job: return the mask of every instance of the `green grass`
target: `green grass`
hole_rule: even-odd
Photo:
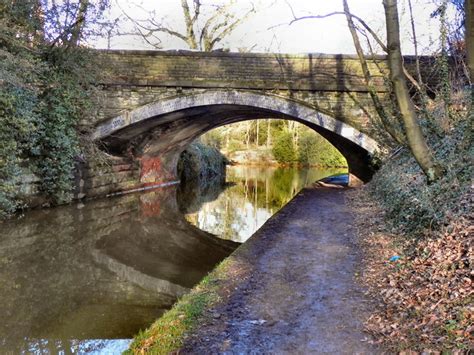
[[[185,295],[167,312],[147,329],[139,333],[134,339],[130,347],[124,354],[135,354],[139,353],[156,354],[167,354],[182,348],[186,334],[196,327],[206,316],[206,310],[221,300],[218,291],[219,282],[224,278],[231,262],[230,257],[220,264],[195,287],[190,293]]]

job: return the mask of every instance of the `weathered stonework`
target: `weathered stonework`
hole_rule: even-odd
[[[74,198],[79,199],[89,196],[89,198],[103,196],[119,191],[124,191],[134,188],[140,184],[140,178],[139,163],[129,158],[115,157],[110,156],[106,160],[99,162],[85,162],[78,164],[76,170]]]
[[[80,124],[94,127],[93,138],[102,142],[111,154],[130,157],[138,165],[136,175],[110,173],[101,177],[101,182],[87,185],[96,194],[111,189],[124,189],[135,183],[141,186],[176,179],[176,162],[181,151],[197,136],[217,126],[247,119],[270,118],[293,119],[308,125],[326,138],[340,150],[347,159],[352,173],[367,182],[373,171],[370,165],[371,157],[377,150],[370,118],[375,115],[358,58],[348,55],[305,54],[301,55],[172,51],[97,51],[103,65],[103,76],[99,84],[102,90],[100,95],[101,111],[94,121],[85,121]],[[384,102],[388,96],[384,78],[388,71],[385,55],[368,58],[368,64],[374,83],[374,89]],[[432,86],[436,85],[435,78],[426,76],[426,81]],[[414,58],[406,57],[405,64],[410,69]],[[87,187],[80,194],[89,195]],[[423,58],[427,63],[433,59]]]

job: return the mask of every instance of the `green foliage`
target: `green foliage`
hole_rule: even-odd
[[[303,164],[308,165],[316,165],[324,167],[346,167],[347,163],[345,159],[338,150],[318,134],[309,130],[305,130],[300,134],[298,152],[298,161]]]
[[[25,141],[26,136],[29,132],[28,128],[29,124],[26,117],[19,116],[18,112],[20,108],[21,100],[21,96],[7,90],[2,90],[0,93],[0,181],[3,181],[0,185],[0,217],[4,217],[8,214],[14,212],[19,205],[19,202],[15,195],[15,186],[18,180],[21,170],[19,165],[21,161],[20,153],[22,149],[21,142]]]
[[[272,150],[274,156],[277,161],[281,163],[293,163],[297,162],[297,152],[293,142],[293,138],[291,133],[284,130],[279,133],[275,138],[275,142],[274,142]]]
[[[33,85],[30,78],[23,79],[20,72],[16,74],[10,71],[10,82],[0,86],[0,136],[2,140],[0,144],[0,175],[3,182],[0,192],[1,208],[3,216],[12,212],[19,206],[18,185],[18,177],[23,167],[36,173],[40,179],[39,189],[54,203],[63,203],[71,200],[72,181],[74,166],[74,159],[79,153],[78,137],[76,126],[80,118],[90,112],[92,105],[91,92],[80,73],[82,68],[78,66],[71,70],[64,63],[51,63],[51,57],[45,59],[39,57],[35,59],[41,62],[41,71],[35,75]],[[70,56],[78,55],[73,51],[68,51]],[[16,71],[25,69],[20,67]]]
[[[207,135],[202,136],[202,143],[210,147],[216,148],[217,149],[221,149],[223,146],[223,142],[224,138],[222,134],[217,130],[212,130],[205,134]]]
[[[24,70],[32,67],[27,59],[18,61],[8,53],[0,51],[0,77],[2,81],[0,87],[0,203],[0,219],[14,212],[21,204],[17,191],[22,171],[21,165],[29,154],[36,153],[37,136],[36,131],[36,122],[38,117],[34,110],[38,100],[34,88],[21,84],[26,75]]]
[[[75,159],[80,152],[78,140],[77,124],[82,117],[92,114],[94,106],[92,98],[94,90],[91,84],[95,76],[94,63],[88,51],[75,46],[54,46],[45,42],[37,11],[38,2],[34,1],[0,3],[0,182],[0,217],[8,216],[21,206],[21,176],[25,171],[32,172],[40,179],[38,188],[51,203],[64,203],[71,199],[72,181]]]
[[[75,129],[75,124],[79,116],[80,112],[78,112],[80,105],[76,106],[74,98],[81,94],[80,90],[67,80],[61,81],[64,77],[51,71],[51,76],[48,80],[48,89],[43,92],[38,110],[41,118],[40,126],[40,141],[39,139],[40,158],[37,162],[37,171],[41,178],[41,191],[52,197],[55,203],[61,203],[69,201],[72,197],[70,193],[72,177],[74,166],[74,158],[78,153],[78,141]]]

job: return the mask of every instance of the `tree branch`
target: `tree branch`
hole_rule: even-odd
[[[287,24],[290,25],[298,21],[310,19],[322,19],[333,16],[338,15],[346,15],[346,12],[336,11],[321,15],[309,15],[300,17],[296,17],[293,9],[290,4],[286,1],[291,10],[292,14],[294,18]],[[387,47],[384,43],[376,33],[363,19],[349,12],[347,15],[356,20],[367,30],[384,52],[388,53]],[[407,70],[404,66],[403,71],[407,78],[418,91],[422,94],[424,92],[421,86],[415,79]],[[281,24],[267,28],[269,29],[280,26],[285,24]]]
[[[187,37],[184,35],[178,32],[161,25],[151,19],[147,20],[136,20],[133,18],[118,5],[120,9],[127,19],[131,21],[136,27],[142,37],[151,45],[155,46],[155,44],[150,43],[148,39],[153,33],[158,32],[165,33],[178,38],[186,42],[187,44]],[[153,28],[148,27],[140,22],[145,22],[152,25]],[[149,33],[145,34],[141,31],[144,30]],[[159,38],[157,38],[160,42]]]
[[[189,6],[187,2],[187,0],[181,0],[181,6],[182,8],[185,21],[187,36],[186,35],[186,40],[191,49],[198,49],[198,47],[194,30],[194,24],[193,17],[191,17]]]

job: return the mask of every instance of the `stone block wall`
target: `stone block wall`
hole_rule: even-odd
[[[306,54],[296,55],[267,53],[263,54],[253,53],[200,52],[182,51],[114,51],[100,51],[104,64],[104,83],[114,85],[128,85],[205,88],[260,89],[270,90],[275,89],[305,90],[314,91],[367,91],[362,74],[360,63],[356,56],[346,55]],[[386,91],[382,72],[386,67],[385,57],[377,57],[368,63],[377,91]]]
[[[104,74],[100,83],[102,87],[101,114],[92,122],[82,122],[83,125],[92,126],[106,119],[147,104],[168,98],[196,94],[211,90],[240,90],[287,97],[304,103],[330,116],[361,129],[367,124],[369,116],[374,113],[357,57],[345,55],[308,54],[302,55],[240,53],[210,53],[179,51],[101,51],[100,55]],[[369,66],[378,92],[383,93],[387,91],[382,77],[386,66],[385,57],[377,57],[375,61],[370,61]]]
[[[278,54],[172,51],[114,51],[98,51],[103,68],[103,76],[100,82],[103,91],[101,115],[88,125],[95,125],[99,121],[116,116],[127,110],[131,110],[152,102],[171,97],[200,93],[207,90],[241,90],[286,96],[304,103],[346,123],[354,122],[354,127],[361,129],[359,117],[365,118],[374,113],[358,57],[353,55],[305,54],[294,55],[286,54]],[[387,89],[383,78],[389,74],[385,55],[366,58],[374,83],[374,88],[384,99]],[[436,75],[432,73],[434,58],[422,56],[422,70],[425,81],[430,87],[436,87],[438,79]],[[416,78],[414,57],[404,56],[405,66]]]
[[[140,186],[140,169],[139,162],[130,158],[115,157],[109,156],[106,160],[102,160],[98,162],[84,162],[78,163],[76,170],[74,197],[77,199],[98,197],[121,191],[125,191],[136,188]]]

